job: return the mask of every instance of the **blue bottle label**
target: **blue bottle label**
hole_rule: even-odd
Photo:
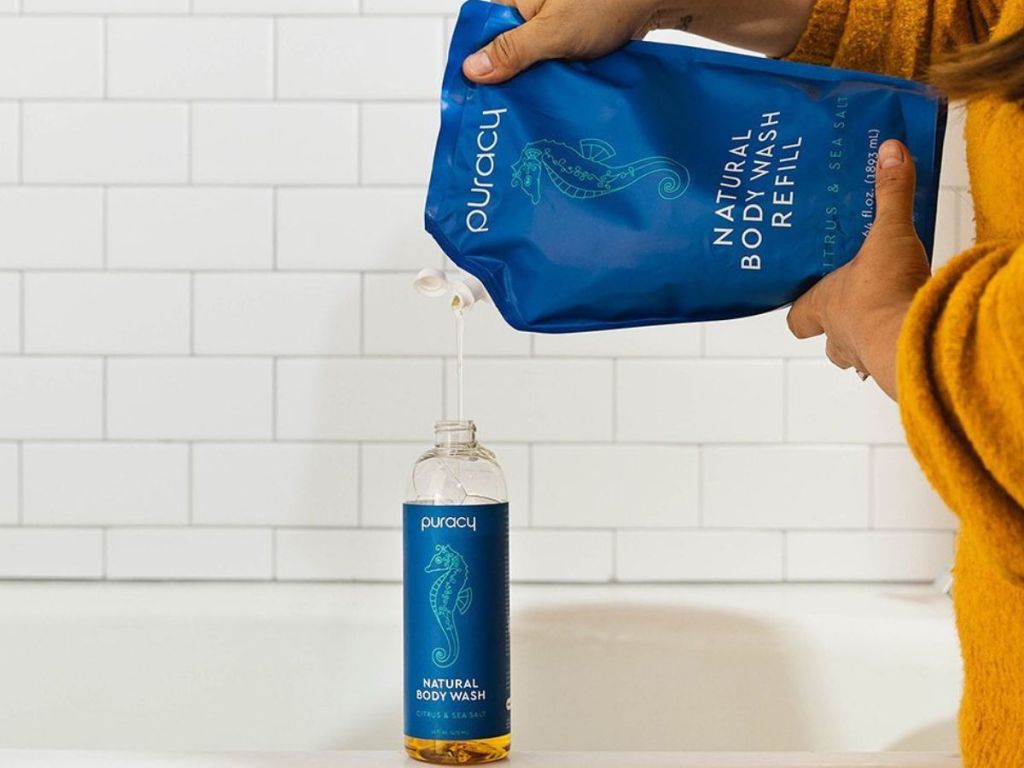
[[[407,503],[404,509],[405,735],[418,739],[469,740],[497,737],[510,733],[510,670],[508,566],[508,504],[447,506]]]

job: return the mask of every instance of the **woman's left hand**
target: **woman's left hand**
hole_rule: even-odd
[[[809,338],[823,333],[827,335],[826,355],[839,368],[854,368],[860,373],[872,376],[889,396],[896,400],[896,348],[903,321],[917,292],[931,276],[926,253],[913,225],[913,206],[916,182],[914,162],[907,148],[898,141],[888,141],[880,147],[877,168],[875,221],[861,250],[851,262],[822,279],[793,305],[788,316],[789,327],[797,338]]]

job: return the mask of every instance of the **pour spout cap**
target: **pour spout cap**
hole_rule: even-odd
[[[439,297],[445,295],[448,290],[448,283],[446,274],[441,269],[429,268],[425,268],[420,271],[416,277],[413,285],[415,290],[423,296],[432,297]]]
[[[467,273],[447,273],[437,268],[427,268],[420,271],[414,281],[414,289],[422,295],[429,297],[442,297],[450,294],[452,298],[452,304],[456,309],[467,310],[477,303],[487,299],[487,293],[482,283],[475,277]]]

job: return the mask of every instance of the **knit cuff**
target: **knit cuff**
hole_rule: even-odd
[[[843,36],[849,10],[850,0],[816,0],[807,26],[792,52],[782,58],[789,60],[820,65],[832,65],[836,57]]]

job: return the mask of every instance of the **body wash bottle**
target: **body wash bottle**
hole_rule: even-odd
[[[434,444],[414,465],[403,510],[404,547],[405,749],[410,756],[426,762],[459,764],[488,762],[505,758],[510,751],[511,729],[508,563],[508,506],[505,477],[493,453],[476,442],[476,427],[470,420],[437,423]]]

